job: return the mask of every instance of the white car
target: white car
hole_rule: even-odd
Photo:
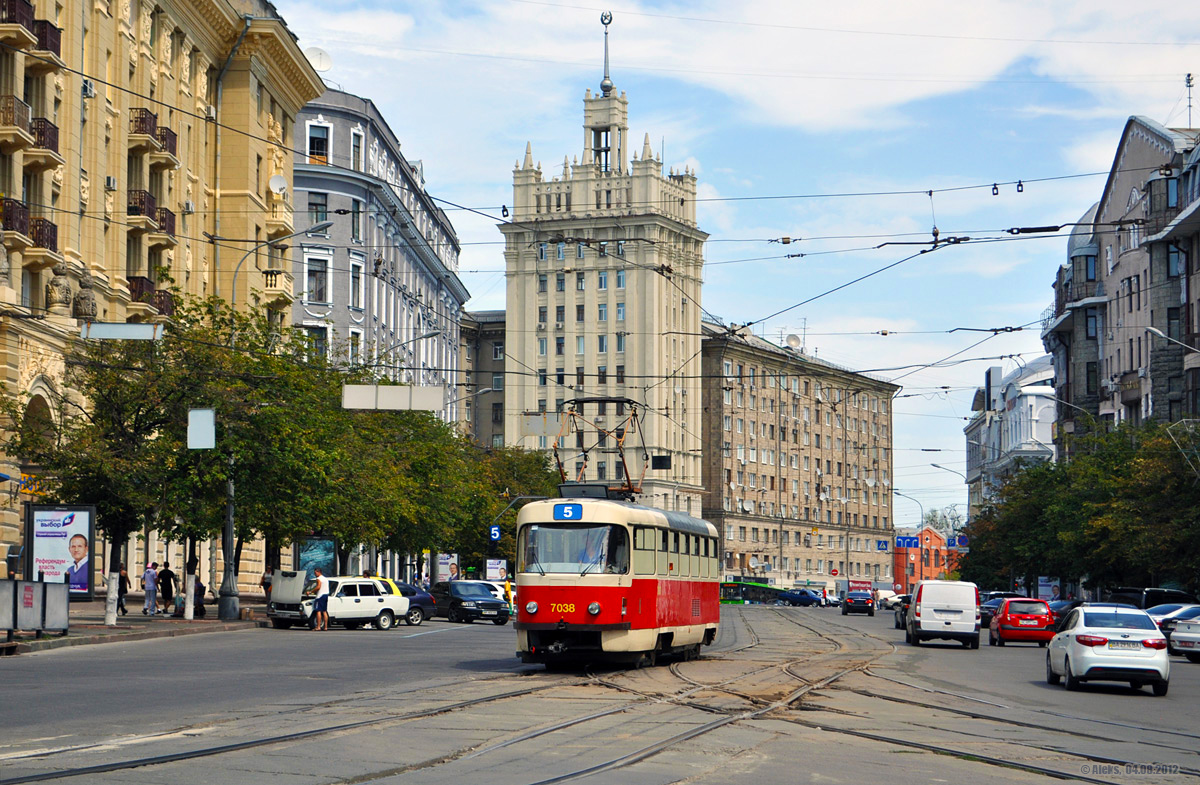
[[[1171,636],[1171,643],[1176,652],[1185,655],[1190,662],[1200,663],[1200,618],[1178,622]]]
[[[926,640],[939,639],[958,641],[971,649],[979,649],[980,628],[979,590],[974,583],[957,581],[923,580],[918,583],[910,604],[906,621],[905,636],[907,642],[915,646]]]
[[[327,611],[330,624],[339,624],[347,629],[355,629],[368,623],[381,631],[391,629],[397,620],[406,618],[409,607],[408,597],[392,594],[390,589],[382,587],[378,579],[349,576],[334,576],[329,578],[329,597],[327,603]],[[303,616],[311,625],[314,621],[313,616],[314,597],[310,596],[316,584],[312,581],[302,602]]]
[[[1046,682],[1053,685],[1065,680],[1067,690],[1077,690],[1084,681],[1125,681],[1135,690],[1151,683],[1155,696],[1165,696],[1168,690],[1170,665],[1167,653],[1167,641],[1148,614],[1142,610],[1114,605],[1086,604],[1069,611],[1049,645],[1046,661]]]

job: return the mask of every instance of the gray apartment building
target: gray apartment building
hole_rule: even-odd
[[[506,319],[504,310],[466,312],[462,318],[460,368],[463,381],[459,398],[459,419],[466,434],[482,447],[503,447],[505,443],[505,339]]]
[[[308,214],[296,218],[297,229],[332,220],[330,228],[301,236],[293,253],[295,295],[292,314],[294,324],[308,331],[317,346],[346,364],[373,364],[384,377],[407,384],[445,387],[445,408],[441,415],[448,421],[457,420],[460,325],[468,293],[458,276],[459,241],[449,220],[425,189],[422,163],[404,158],[399,140],[371,100],[330,88],[296,115],[296,137],[305,155],[296,157],[294,205]]]

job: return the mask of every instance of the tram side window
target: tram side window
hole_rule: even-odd
[[[680,574],[680,532],[672,532],[671,542],[670,565],[670,574],[676,576]]]
[[[697,535],[690,536],[691,544],[691,568],[690,573],[692,577],[698,577],[702,576],[700,549],[699,543],[700,539]]]
[[[634,538],[634,574],[645,575],[655,574],[656,569],[656,533],[654,529],[646,527],[636,527]]]
[[[657,554],[657,572],[659,576],[664,576],[668,575],[669,556],[669,537],[670,533],[665,529],[661,530],[660,543],[660,547]]]

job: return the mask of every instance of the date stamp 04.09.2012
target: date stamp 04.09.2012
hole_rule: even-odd
[[[1169,774],[1178,774],[1181,767],[1177,764],[1143,763],[1127,763],[1121,764],[1107,763],[1081,764],[1080,773],[1086,775],[1140,775],[1147,776]]]

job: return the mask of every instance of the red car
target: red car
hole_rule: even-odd
[[[1050,609],[1046,601],[1026,598],[1010,598],[1005,600],[993,617],[989,629],[989,645],[1003,646],[1008,641],[1037,642],[1040,647],[1045,647],[1055,634],[1055,623]]]

